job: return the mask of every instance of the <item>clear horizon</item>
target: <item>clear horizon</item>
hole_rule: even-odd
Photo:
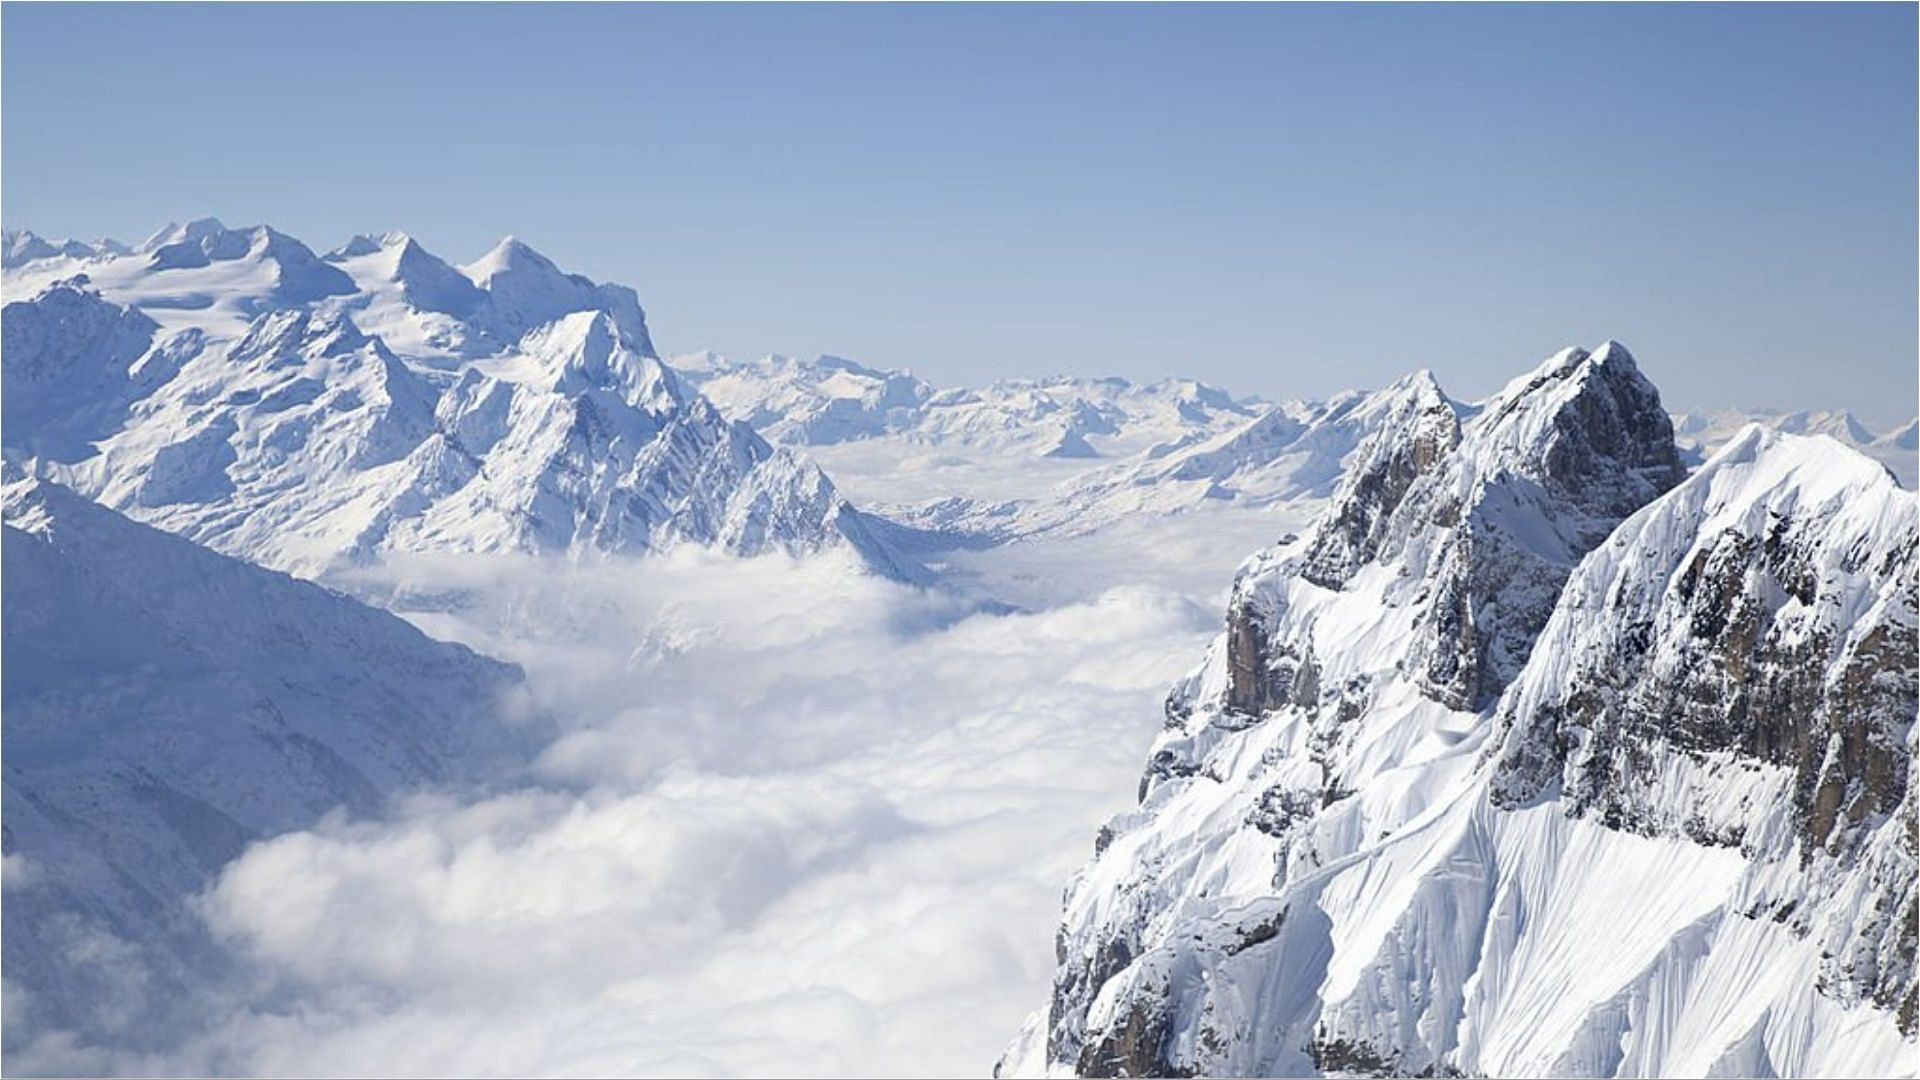
[[[1487,8],[1035,8],[234,7],[88,6],[5,9],[2,213],[9,228],[137,241],[167,220],[212,214],[232,225],[270,223],[325,251],[353,233],[403,229],[450,262],[465,263],[511,232],[571,270],[638,289],[662,352],[835,354],[953,384],[1049,373],[1190,376],[1266,397],[1321,397],[1430,366],[1454,396],[1478,399],[1556,348],[1618,338],[1634,350],[1670,408],[1849,409],[1880,430],[1912,417],[1916,393],[1914,12],[1913,7]]]

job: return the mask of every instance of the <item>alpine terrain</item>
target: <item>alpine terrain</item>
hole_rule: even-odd
[[[19,475],[10,467],[0,500],[5,519],[4,736],[5,968],[10,1039],[35,1029],[61,1030],[106,1043],[137,1047],[195,1015],[226,978],[226,958],[191,912],[190,899],[252,841],[309,825],[328,811],[375,812],[393,798],[421,787],[491,784],[509,778],[536,742],[540,720],[518,708],[520,671],[428,637],[403,621],[307,582],[247,564],[123,517],[54,484]]]
[[[233,230],[209,218],[164,229],[139,246],[48,244],[24,233],[9,236],[5,330],[5,450],[12,461],[138,519],[247,560],[312,577],[393,551],[655,552],[690,543],[740,554],[846,549],[878,572],[906,578],[917,573],[809,460],[769,445],[746,424],[729,421],[657,359],[634,292],[567,273],[511,237],[473,263],[455,269],[401,234],[357,238],[324,257],[268,226]]]
[[[1563,350],[1482,402],[1453,400],[1429,371],[1323,400],[1262,400],[1197,381],[1052,376],[948,387],[842,358],[659,356],[636,293],[569,273],[513,238],[456,267],[401,233],[356,237],[324,255],[278,230],[199,219],[133,245],[6,234],[0,332],[0,513],[4,518],[6,1067],[20,1072],[355,1072],[425,1046],[438,1070],[749,1073],[981,1067],[1053,984],[997,1064],[1001,1075],[1875,1075],[1916,1071],[1916,746],[1919,530],[1914,425],[1878,434],[1843,412],[1672,412],[1623,346]]]
[[[1224,627],[1197,668],[1172,691],[1132,809],[1111,818],[1067,891],[1051,1002],[1033,1016],[1000,1063],[1001,1074],[1119,1076],[1266,1075],[1747,1076],[1908,1074],[1916,1058],[1914,727],[1916,704],[1916,499],[1881,466],[1833,439],[1744,427],[1689,476],[1657,393],[1622,346],[1563,351],[1483,403],[1453,402],[1426,373],[1403,381],[1306,538],[1259,551],[1237,573]]]

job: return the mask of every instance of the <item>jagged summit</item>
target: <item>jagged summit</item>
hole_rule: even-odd
[[[351,258],[355,269],[399,286],[404,301],[417,311],[438,313],[460,318],[472,318],[487,300],[487,293],[462,272],[430,252],[410,236],[401,232],[388,232],[369,245],[347,246],[358,253],[334,260],[344,263]]]
[[[1907,776],[1914,747],[1916,501],[1877,466],[1838,441],[1748,429],[1683,482],[1658,397],[1619,346],[1561,352],[1477,408],[1455,409],[1426,378],[1371,397],[1390,417],[1367,437],[1307,544],[1258,552],[1236,578],[1225,625],[1199,668],[1174,687],[1133,808],[1109,820],[1067,892],[1052,999],[1008,1049],[1000,1075],[1800,1075],[1884,1071],[1912,1058],[1914,857]]]
[[[884,573],[916,573],[819,473],[779,455],[747,427],[728,420],[657,359],[634,291],[567,273],[527,246],[509,238],[463,273],[400,232],[358,237],[323,261],[297,240],[264,226],[236,230],[207,219],[161,230],[142,253],[86,261],[86,282],[67,280],[80,265],[61,256],[9,271],[9,292],[33,297],[7,306],[5,451],[110,506],[222,551],[307,576],[399,551],[651,552],[691,543],[743,554],[843,550]]]
[[[596,284],[584,276],[566,273],[544,255],[512,236],[506,236],[482,257],[458,269],[486,294],[486,302],[478,318],[501,339],[517,339],[530,330],[565,313],[590,309],[602,310],[609,314],[629,346],[648,356],[657,355],[647,331],[644,313],[633,290],[614,284]]]
[[[1661,407],[1657,390],[1647,381],[1624,346],[1610,340],[1591,353],[1575,348],[1561,351],[1530,375],[1515,380],[1486,403],[1464,433],[1464,442],[1479,471],[1509,470],[1551,486],[1582,503],[1591,513],[1610,514],[1639,504],[1677,480],[1681,467],[1674,446],[1671,420]],[[1635,484],[1643,476],[1653,491]]]
[[[1333,498],[1330,508],[1307,543],[1303,576],[1325,588],[1340,588],[1359,568],[1377,558],[1394,517],[1416,481],[1432,472],[1459,443],[1461,435],[1455,408],[1429,370],[1422,370],[1396,381],[1367,405],[1380,415],[1372,436],[1362,443]]]
[[[1519,668],[1569,568],[1625,516],[1684,477],[1668,416],[1625,348],[1610,342],[1594,352],[1566,348],[1473,409],[1465,422],[1429,374],[1401,381],[1383,397],[1392,414],[1361,449],[1306,547],[1300,574],[1319,587],[1342,588],[1367,565],[1404,566],[1405,572],[1389,590],[1389,603],[1418,603],[1429,608],[1413,646],[1429,694],[1454,707],[1476,705],[1494,697]]]
[[[209,216],[189,221],[184,224],[170,222],[156,231],[134,248],[134,253],[149,254],[169,245],[183,243],[196,243],[204,239],[227,231],[226,226],[217,218]]]
[[[631,348],[613,317],[602,310],[574,312],[529,333],[519,346],[540,384],[553,393],[571,395],[596,390],[612,390],[627,404],[663,414],[688,403],[689,393],[674,374],[657,359]]]

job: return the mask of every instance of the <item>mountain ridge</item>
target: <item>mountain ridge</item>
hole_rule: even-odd
[[[208,218],[163,229],[137,250],[88,258],[80,274],[57,276],[74,261],[62,255],[9,270],[5,361],[10,393],[5,452],[13,459],[47,458],[49,475],[114,508],[261,564],[314,576],[394,550],[531,551],[585,554],[662,551],[687,542],[743,555],[845,551],[876,572],[918,582],[925,573],[843,497],[817,467],[721,415],[657,359],[634,291],[569,274],[513,237],[459,270],[400,233],[358,238],[326,259],[265,225],[236,231]],[[88,417],[67,417],[69,400],[89,402]]]
[[[1223,629],[1200,667],[1174,688],[1133,809],[1110,819],[1065,897],[1054,993],[1000,1060],[1001,1075],[1646,1075],[1783,1075],[1888,1068],[1913,1052],[1913,998],[1911,801],[1901,771],[1914,746],[1915,673],[1899,651],[1914,635],[1915,498],[1880,467],[1835,440],[1747,431],[1690,478],[1682,475],[1665,412],[1622,348],[1563,351],[1479,407],[1452,408],[1438,388],[1406,387],[1407,414],[1372,434],[1308,538],[1258,552],[1238,572]],[[1783,687],[1770,735],[1755,742],[1736,698],[1722,710],[1685,679],[1752,679],[1756,669]],[[1640,735],[1615,686],[1623,679],[1648,701],[1698,701],[1692,737]],[[1727,555],[1773,544],[1767,579],[1744,579]],[[1683,606],[1655,624],[1612,607],[1628,599]],[[1719,626],[1698,622],[1743,593],[1752,599]],[[1695,566],[1696,584],[1666,589],[1667,566]],[[1790,529],[1767,517],[1766,506],[1799,508]],[[1616,584],[1617,566],[1632,567],[1639,589]],[[1726,830],[1745,813],[1757,819],[1741,836]]]

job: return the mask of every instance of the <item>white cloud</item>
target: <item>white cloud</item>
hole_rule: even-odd
[[[15,852],[0,856],[0,889],[10,890],[28,887],[38,879],[38,868],[25,855]]]
[[[1048,992],[1060,891],[1103,817],[1124,807],[1160,717],[1160,699],[1218,623],[1213,605],[1160,589],[1127,585],[1035,614],[972,614],[954,601],[860,575],[833,561],[725,560],[690,554],[648,563],[435,557],[389,567],[358,586],[442,611],[414,616],[428,629],[524,664],[537,700],[562,726],[523,787],[470,803],[419,797],[384,822],[333,821],[257,845],[228,868],[200,908],[216,932],[253,961],[261,983],[253,1003],[174,1056],[121,1065],[146,1070],[348,1074],[980,1074]]]

